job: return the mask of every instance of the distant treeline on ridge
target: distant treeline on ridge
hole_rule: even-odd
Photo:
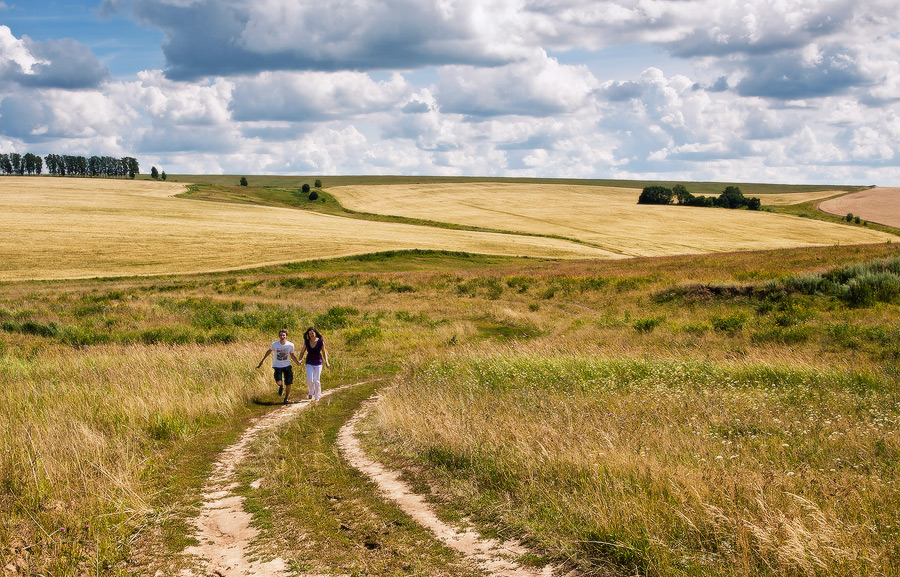
[[[727,186],[719,197],[698,195],[696,196],[689,192],[685,186],[680,183],[671,188],[656,185],[645,187],[639,197],[638,204],[661,204],[666,205],[671,204],[676,200],[679,205],[702,207],[718,207],[734,209],[745,208],[751,210],[761,210],[761,200],[756,197],[745,197],[738,186]]]
[[[55,176],[110,177],[133,178],[140,173],[137,159],[133,157],[118,158],[107,156],[94,156],[88,157],[69,155],[49,154],[44,158],[31,153],[22,154],[16,153],[2,153],[0,157],[0,174],[9,175],[41,175],[46,167],[47,174]]]

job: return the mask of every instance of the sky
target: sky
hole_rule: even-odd
[[[682,180],[900,186],[900,0],[0,0],[0,153],[136,156],[144,173],[153,166],[170,174],[443,175]]]

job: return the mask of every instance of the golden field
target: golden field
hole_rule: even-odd
[[[897,237],[882,232],[770,213],[673,206],[638,205],[637,200],[641,191],[636,189],[570,185],[487,183],[473,183],[463,186],[452,184],[353,186],[329,188],[330,192],[347,208],[356,211],[444,221],[462,225],[480,226],[526,234],[544,234],[574,239],[625,256],[661,256],[749,250],[766,250],[797,247],[887,242]],[[764,199],[784,200],[776,195],[767,195]]]
[[[184,184],[118,180],[23,177],[3,177],[0,186],[0,280],[50,279],[201,272],[236,269],[272,264],[401,249],[437,249],[512,256],[523,255],[550,258],[615,258],[612,252],[563,240],[364,221],[281,208],[194,201],[171,196],[184,191]]]

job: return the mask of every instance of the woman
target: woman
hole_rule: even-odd
[[[304,344],[298,356],[303,357],[304,353],[307,355],[305,360],[308,390],[308,398],[318,401],[321,395],[321,385],[320,378],[323,365],[330,368],[330,365],[322,336],[314,327],[309,327],[304,335]]]

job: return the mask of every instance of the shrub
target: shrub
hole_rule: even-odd
[[[321,188],[322,186],[322,182],[320,179],[316,179],[314,182],[314,187],[317,188]]]
[[[159,344],[178,345],[196,342],[195,336],[190,330],[185,327],[166,326],[142,331],[139,336],[140,341],[145,344]]]
[[[240,182],[240,186],[244,186],[244,187],[248,186],[248,182],[246,177],[241,177]]]
[[[314,201],[318,200],[319,196],[318,192],[317,191],[313,191],[309,194],[308,198],[310,201]]]
[[[848,213],[845,217],[846,222],[852,222],[854,217],[852,213]]]
[[[344,333],[345,341],[348,345],[357,345],[370,340],[381,338],[382,334],[382,330],[378,326],[369,325],[362,327],[348,330]]]
[[[350,307],[344,307],[336,306],[330,308],[326,313],[316,316],[314,320],[314,325],[320,330],[331,330],[345,328],[351,326],[352,322],[347,315],[356,315],[360,313],[357,309]]]
[[[651,332],[665,320],[664,317],[648,317],[646,318],[638,319],[632,325],[635,330],[642,333],[647,333]]]
[[[304,183],[301,188],[302,193],[307,194],[311,193],[310,192],[310,185],[306,183]]]
[[[732,335],[741,330],[742,330],[747,320],[747,315],[743,312],[736,312],[731,314],[721,315],[713,315],[710,319],[710,323],[715,330],[728,333]]]

